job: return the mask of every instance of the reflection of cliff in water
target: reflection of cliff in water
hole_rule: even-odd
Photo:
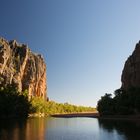
[[[135,121],[119,120],[112,120],[104,119],[104,120],[102,119],[98,119],[99,125],[99,127],[105,131],[112,133],[113,131],[117,131],[117,133],[124,136],[126,140],[140,140],[140,121]]]
[[[45,140],[45,131],[47,130],[46,125],[47,120],[46,119],[44,123],[44,119],[40,118],[30,118],[27,120],[18,120],[14,119],[8,120],[0,120],[0,140]]]

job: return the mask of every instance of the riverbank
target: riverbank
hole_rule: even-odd
[[[50,116],[53,117],[60,117],[65,118],[78,117],[89,117],[98,118],[99,117],[99,113],[95,112],[82,112],[78,113],[73,113],[59,114],[54,114]]]
[[[69,113],[57,114],[47,115],[44,113],[36,113],[30,114],[29,113],[28,118],[39,118],[52,117],[61,118],[65,118],[80,117],[84,117],[97,118],[101,120],[125,120],[136,121],[140,121],[140,114],[134,115],[116,115],[100,116],[101,115],[97,112],[81,112],[77,113]],[[12,116],[1,116],[0,118],[3,119],[19,118],[20,117]]]
[[[136,115],[118,115],[112,116],[114,115],[103,116],[99,116],[101,115],[97,112],[92,113],[94,112],[87,112],[81,113],[83,112],[79,113],[74,113],[60,114],[56,114],[50,115],[51,117],[64,118],[80,117],[86,117],[97,118],[103,120],[127,120],[136,121],[140,121],[140,114]]]

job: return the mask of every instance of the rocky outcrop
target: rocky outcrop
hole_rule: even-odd
[[[137,43],[134,51],[130,57],[129,55],[129,57],[125,63],[124,69],[123,70],[121,79],[122,83],[122,89],[126,90],[132,87],[139,88],[140,88],[140,42],[138,43]]]
[[[31,52],[31,50],[24,44],[20,44],[18,43],[14,40],[9,42],[2,38],[0,38],[0,85],[3,86],[10,84],[15,84],[20,93],[22,91],[28,90],[29,96],[29,98],[33,96],[36,96],[41,97],[45,99],[47,95],[46,94],[47,89],[46,80],[46,65],[42,56]]]

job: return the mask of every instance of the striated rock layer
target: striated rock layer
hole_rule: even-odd
[[[124,69],[123,70],[121,79],[122,83],[122,89],[125,89],[126,90],[132,87],[140,88],[140,42],[138,43],[137,43],[134,51],[130,57],[129,55],[129,57],[125,63]]]
[[[0,38],[0,85],[3,86],[10,84],[12,84],[16,85],[16,86],[19,91],[19,92],[27,90],[29,91],[29,98],[33,96],[36,96],[41,97],[45,99],[47,95],[46,94],[47,89],[46,80],[46,65],[41,55],[36,54],[31,52],[31,51],[26,45],[17,43],[15,40],[9,42],[2,38]]]

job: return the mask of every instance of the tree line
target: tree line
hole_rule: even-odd
[[[32,112],[35,113],[45,113],[46,116],[52,115],[57,113],[61,114],[66,113],[72,113],[87,112],[92,112],[96,110],[96,109],[92,107],[78,106],[67,103],[57,103],[53,101],[46,101],[39,97],[33,97],[31,100],[32,108]]]
[[[15,85],[8,85],[4,87],[1,86],[0,89],[0,118],[11,117],[26,117],[30,114],[39,113],[43,113],[47,116],[57,113],[62,113],[85,112],[89,112],[94,111],[97,109],[90,107],[79,106],[68,104],[70,103],[57,103],[53,101],[47,101],[39,97],[33,97],[33,98],[29,100],[28,97],[28,91],[26,90],[23,92],[18,92],[18,91]]]
[[[114,93],[114,97],[112,97],[112,94],[108,94],[107,92],[104,96],[100,97],[102,98],[98,101],[97,105],[97,109],[102,117],[102,115],[129,115],[136,114],[140,113],[140,88],[129,88],[128,90],[124,90],[120,88],[121,89],[117,89]]]

